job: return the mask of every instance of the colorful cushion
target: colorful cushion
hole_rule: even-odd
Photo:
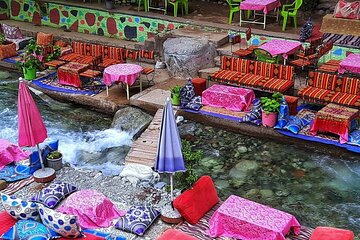
[[[145,232],[151,225],[156,219],[156,218],[160,216],[160,212],[153,208],[152,207],[144,206],[138,205],[140,206],[132,206],[125,216],[121,217],[117,223],[115,224],[115,228],[128,232],[133,233],[140,236],[144,235]]]
[[[357,145],[360,146],[360,130],[356,130],[352,132],[349,135],[348,143],[353,145]]]
[[[15,225],[16,221],[16,220],[11,217],[6,211],[2,211],[1,213],[0,211],[0,236],[6,232]]]
[[[9,58],[15,56],[19,55],[18,54],[16,50],[16,44],[14,43],[10,43],[12,44],[8,44],[0,45],[0,60],[1,60],[5,58]]]
[[[304,26],[301,28],[300,32],[300,36],[299,38],[300,42],[304,42],[309,38],[311,37],[313,29],[313,24],[310,18],[309,20],[305,22]]]
[[[48,34],[40,32],[37,35],[37,45],[48,46],[46,45],[51,45],[53,44],[53,40],[54,36],[53,34]]]
[[[6,194],[1,194],[1,202],[5,211],[15,219],[20,220],[35,220],[35,221],[39,219],[38,206],[36,203],[22,200],[14,196],[10,196]]]
[[[38,151],[35,151],[31,153],[29,157],[30,163],[30,174],[33,174],[36,170],[41,169],[41,164],[39,156]]]
[[[281,129],[286,126],[287,122],[288,124],[289,114],[289,107],[285,99],[285,97],[283,97],[282,101],[281,101],[279,110],[278,119],[277,123],[274,128],[277,129]]]
[[[183,86],[180,90],[181,101],[181,105],[186,104],[193,98],[195,97],[195,92],[194,87],[191,81],[192,80],[188,80],[188,81],[185,86]]]
[[[343,81],[342,83],[341,92],[358,95],[360,95],[360,79],[354,78],[346,77],[341,80]]]
[[[236,71],[224,70],[220,70],[212,74],[213,79],[214,78],[228,80],[235,80],[240,74],[240,73]]]
[[[336,103],[344,105],[348,105],[350,106],[354,104],[360,97],[359,95],[355,95],[346,93],[337,92],[331,99],[330,101],[334,103]]]
[[[77,187],[73,185],[64,182],[60,182],[59,181],[52,183],[47,187],[43,189],[38,193],[30,199],[33,201],[39,202],[45,205],[46,207],[53,208],[63,199],[72,193],[76,191],[77,191]]]
[[[2,179],[6,181],[7,182],[13,182],[31,177],[30,168],[29,166],[19,164],[17,165],[11,164],[4,167],[4,168],[0,170],[0,179]]]
[[[308,85],[313,87],[325,89],[334,91],[336,89],[337,79],[338,78],[337,75],[327,74],[328,73],[314,72],[310,72],[309,75]]]
[[[6,24],[2,24],[2,30],[6,38],[11,39],[19,39],[23,38],[23,36],[19,28],[20,27],[13,27]]]
[[[184,192],[174,200],[173,205],[185,219],[187,221],[191,224],[195,224],[214,206],[220,201],[217,195],[216,189],[212,180],[210,176],[202,176],[193,186],[192,188]]]
[[[272,78],[268,80],[264,83],[259,85],[264,89],[266,89],[272,91],[285,92],[294,85],[294,82],[287,80]]]
[[[249,112],[243,117],[238,121],[240,122],[250,122],[259,126],[262,123],[261,118],[261,103],[259,99],[254,99],[253,102],[252,106]]]
[[[69,238],[76,238],[81,237],[83,236],[81,228],[78,223],[78,217],[74,215],[69,215],[58,212],[45,207],[41,205],[39,205],[39,211],[41,219],[44,225],[50,229],[64,237]]]
[[[283,129],[285,129],[295,134],[298,134],[305,125],[301,119],[297,116],[290,116],[289,119],[288,123],[285,125]]]
[[[334,17],[339,18],[357,19],[357,15],[359,10],[359,3],[358,1],[352,2],[347,2],[343,0],[339,0],[339,1],[336,6],[334,12]]]
[[[55,46],[64,47],[68,46],[68,43],[64,42],[66,41],[60,40],[58,42],[57,40],[54,44]]]
[[[198,240],[198,238],[188,235],[185,233],[179,230],[175,229],[168,229],[155,240]]]
[[[335,228],[329,227],[317,227],[312,234],[310,238],[310,240],[354,240],[354,234],[352,231],[348,230]]]
[[[55,239],[59,238],[59,235],[58,235],[52,231],[42,224],[38,222],[31,220],[19,220],[14,226],[1,236],[1,239],[6,240],[46,240]]]

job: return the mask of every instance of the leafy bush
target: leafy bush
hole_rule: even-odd
[[[283,96],[281,93],[275,93],[270,97],[261,97],[261,104],[262,110],[266,112],[266,114],[268,114],[272,112],[279,112],[280,104],[281,101]]]
[[[51,152],[51,153],[47,155],[47,159],[58,159],[62,157],[62,154],[61,153],[57,151],[55,151]]]

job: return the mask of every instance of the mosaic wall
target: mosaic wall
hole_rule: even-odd
[[[119,13],[111,13],[104,11],[88,9],[79,7],[67,6],[60,4],[48,3],[48,16],[42,16],[34,5],[34,1],[30,0],[9,0],[10,4],[10,11],[11,19],[32,22],[36,24],[40,24],[46,26],[57,27],[70,29],[71,31],[99,35],[142,42],[151,37],[158,32],[163,32],[178,28],[183,24],[165,21],[163,20],[127,15]]]
[[[0,0],[0,20],[3,20],[8,19],[9,15],[9,1],[7,0]]]

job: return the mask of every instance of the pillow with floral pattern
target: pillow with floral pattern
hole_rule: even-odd
[[[77,191],[77,187],[71,184],[63,182],[57,181],[53,183],[52,183],[41,191],[31,198],[32,201],[39,202],[43,204],[47,207],[49,208],[53,208],[59,204],[62,200],[74,192]]]
[[[20,39],[24,38],[19,28],[20,27],[13,27],[6,24],[2,24],[2,30],[6,38],[11,39]]]

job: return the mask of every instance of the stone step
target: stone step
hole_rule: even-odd
[[[220,47],[229,42],[228,33],[226,32],[207,32],[198,28],[181,28],[174,30],[171,32],[174,38],[175,37],[180,37],[201,38],[206,38],[211,42],[213,43],[216,48]]]
[[[199,77],[203,78],[208,79],[209,76],[213,73],[219,70],[219,68],[217,67],[212,67],[214,68],[201,69],[199,72]]]

